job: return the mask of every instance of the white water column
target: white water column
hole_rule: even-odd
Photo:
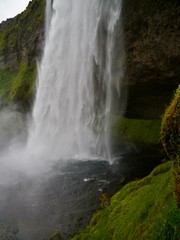
[[[46,41],[43,56],[39,70],[36,98],[33,111],[33,125],[29,131],[28,147],[30,151],[34,151],[38,154],[50,158],[71,158],[77,156],[86,158],[91,157],[98,157],[111,158],[110,144],[109,119],[111,110],[112,98],[112,74],[113,52],[115,30],[115,26],[120,17],[121,9],[121,0],[55,0],[53,1],[47,0],[46,9]],[[94,68],[95,64],[101,73],[101,80],[96,79],[102,86],[103,95],[98,94],[94,77]],[[100,50],[100,43],[99,32],[102,27],[106,29],[105,40],[104,47]],[[101,57],[104,51],[105,59]],[[96,102],[97,94],[99,98]]]

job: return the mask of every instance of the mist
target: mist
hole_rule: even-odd
[[[30,151],[27,144],[28,140],[28,129],[31,129],[32,123],[32,118],[29,114],[25,114],[19,111],[17,106],[11,106],[1,109],[0,114],[0,192],[0,240],[14,239],[12,240],[21,239],[30,240],[34,239],[34,236],[41,236],[42,232],[42,228],[46,225],[43,233],[47,236],[54,230],[47,226],[51,226],[51,222],[53,222],[53,216],[49,217],[39,226],[38,221],[40,221],[43,210],[41,207],[45,190],[48,185],[50,180],[56,175],[61,173],[61,169],[55,170],[54,165],[58,162],[45,158],[40,158],[38,151]],[[59,163],[62,167],[64,163],[60,164],[61,160]]]

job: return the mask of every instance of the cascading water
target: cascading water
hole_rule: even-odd
[[[30,132],[28,143],[28,149],[35,149],[48,158],[68,158],[76,155],[85,157],[92,156],[102,156],[109,159],[111,158],[110,144],[109,119],[112,101],[112,71],[114,46],[115,28],[116,24],[120,17],[121,9],[121,0],[55,0],[53,1],[47,0],[46,9],[46,40],[43,58],[39,69],[37,94],[33,112],[34,125]]]

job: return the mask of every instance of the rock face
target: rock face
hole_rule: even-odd
[[[124,79],[124,83],[128,85],[129,92],[128,97],[127,110],[126,115],[130,117],[145,118],[157,118],[161,116],[166,106],[169,102],[175,89],[180,81],[179,71],[180,61],[180,34],[179,30],[180,22],[179,14],[180,10],[180,2],[177,0],[128,0],[124,0],[123,15],[125,37],[126,59],[126,69]]]
[[[0,70],[7,70],[5,69],[14,70],[18,70],[19,64],[22,61],[27,62],[25,63],[32,64],[36,58],[40,56],[43,41],[44,21],[44,12],[45,0],[35,0],[30,2],[26,10],[14,18],[3,21],[0,25]]]
[[[42,51],[44,39],[44,18],[45,0],[32,0],[29,4],[25,11],[13,18],[3,22],[0,25],[0,90],[1,103],[14,102],[18,103],[24,109],[29,109],[30,105],[31,105],[34,91],[34,85],[36,77],[36,60],[40,59]]]
[[[128,96],[126,116],[133,118],[159,118],[168,104],[174,91],[180,81],[178,73],[180,62],[180,50],[179,31],[180,19],[178,15],[180,8],[179,0],[124,0],[122,13],[124,30],[124,39],[126,54],[126,67],[123,82],[124,89],[128,89]],[[32,67],[31,69],[35,68],[35,60],[40,57],[42,50],[44,35],[43,31],[44,27],[44,16],[45,0],[32,0],[26,10],[21,14],[14,18],[0,24],[0,84],[1,82],[1,70],[20,72],[22,63]],[[21,89],[10,96],[11,101],[15,100],[22,101],[18,94],[22,92],[22,84],[25,91],[33,87],[27,84],[21,80]],[[27,100],[24,100],[24,105],[29,104]],[[18,89],[17,86],[13,88]]]

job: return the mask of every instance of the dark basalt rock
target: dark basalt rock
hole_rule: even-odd
[[[180,35],[178,29],[180,25],[180,20],[179,16],[180,8],[180,3],[176,0],[169,0],[165,1],[161,0],[125,0],[123,6],[123,20],[125,37],[126,61],[126,69],[124,79],[124,85],[127,85],[129,90],[126,115],[130,117],[145,118],[159,118],[168,104],[174,91],[177,87],[180,80],[179,72],[180,58],[180,43],[179,39]]]

